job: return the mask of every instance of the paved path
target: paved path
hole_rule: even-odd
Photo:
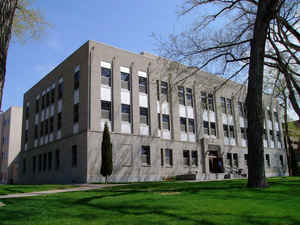
[[[99,189],[107,187],[111,187],[123,185],[125,184],[105,184],[107,185],[101,184],[88,184],[86,185],[81,185],[81,187],[72,188],[64,189],[51,190],[45,191],[33,192],[25,193],[21,193],[5,195],[0,195],[0,199],[17,198],[29,197],[36,196],[52,194],[59,193],[69,192],[84,191]]]

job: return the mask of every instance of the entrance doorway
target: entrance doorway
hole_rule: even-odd
[[[209,169],[210,173],[223,173],[224,169],[223,168],[223,161],[222,157],[220,157],[218,156],[218,152],[216,151],[209,151],[208,157],[209,161]]]

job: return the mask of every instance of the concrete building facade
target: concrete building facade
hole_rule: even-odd
[[[100,175],[102,131],[105,123],[109,124],[113,149],[113,173],[110,179],[117,182],[130,181],[143,181],[160,180],[177,175],[194,174],[197,179],[224,179],[226,173],[236,177],[247,173],[247,148],[246,131],[247,125],[244,102],[243,86],[231,81],[217,90],[212,88],[221,85],[225,79],[198,70],[195,76],[185,79],[191,69],[146,53],[137,54],[89,40],[28,91],[24,94],[24,105],[21,164],[20,183],[78,183],[103,181],[104,178]],[[266,172],[267,176],[279,176],[287,173],[285,152],[283,148],[279,110],[276,104],[271,104],[270,99],[265,97],[266,110],[265,136]]]
[[[0,183],[4,183],[4,184],[16,182],[17,176],[17,168],[18,170],[17,157],[21,150],[21,143],[22,123],[22,119],[23,107],[10,107],[7,111],[0,114],[0,135],[1,139],[0,144]]]

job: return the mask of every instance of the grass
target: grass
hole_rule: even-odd
[[[2,200],[6,206],[0,208],[0,224],[6,225],[10,224],[17,225],[62,225],[99,225],[103,224],[116,225],[129,224],[133,225],[150,224],[172,224],[233,225],[251,224],[260,225],[275,225],[300,224],[300,178],[293,177],[289,178],[277,178],[269,179],[270,187],[265,189],[246,189],[246,180],[234,180],[192,183],[184,182],[164,182],[142,183],[82,192],[65,193],[43,196],[18,199],[12,199]]]
[[[77,187],[73,185],[0,185],[0,195],[4,195],[20,193],[26,193],[31,192],[44,191],[57,189],[61,189],[72,188]]]

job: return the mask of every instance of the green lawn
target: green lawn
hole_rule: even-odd
[[[269,179],[270,187],[262,190],[246,188],[246,180],[241,180],[193,183],[173,182],[142,183],[90,191],[67,193],[36,197],[1,200],[7,205],[0,208],[0,224],[26,225],[30,224],[51,225],[95,225],[104,224],[113,225],[134,224],[138,225],[145,224],[182,224],[186,225],[193,224],[211,225],[228,224],[232,225],[249,224],[261,225],[270,224],[275,225],[300,224],[300,178],[293,177],[291,178],[279,178]]]
[[[77,187],[73,185],[0,185],[0,195],[6,195],[10,194],[23,193],[40,191],[44,191],[57,189],[61,189],[72,188]],[[1,221],[0,223],[1,225]]]

